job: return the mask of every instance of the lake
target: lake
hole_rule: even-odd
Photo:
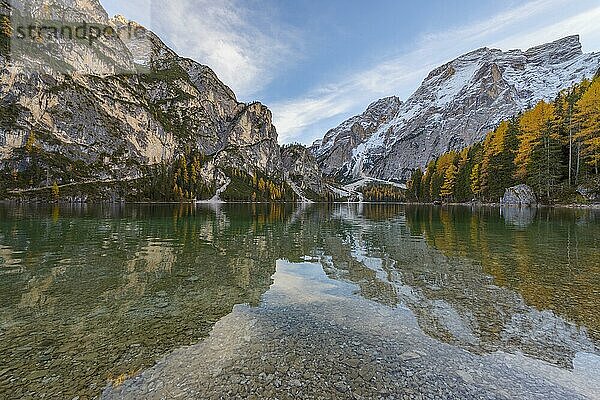
[[[0,206],[0,398],[97,398],[413,398],[600,398],[600,212],[596,210],[469,208],[372,204],[290,205],[246,204],[188,205]]]

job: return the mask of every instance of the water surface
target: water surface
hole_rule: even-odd
[[[381,376],[404,383],[403,389],[420,391],[417,369],[403,382],[391,369],[410,374],[403,368],[392,367],[400,355],[429,363],[439,360],[439,373],[427,382],[457,381],[464,384],[453,392],[468,394],[473,374],[480,370],[488,374],[490,386],[486,390],[495,395],[525,379],[516,375],[511,378],[496,375],[497,357],[514,357],[506,362],[516,371],[529,363],[555,379],[548,384],[560,386],[553,391],[558,396],[594,397],[594,388],[590,382],[598,368],[598,341],[600,340],[600,214],[590,210],[519,210],[514,209],[409,207],[400,205],[311,205],[306,207],[268,205],[88,206],[83,208],[4,206],[0,210],[0,394],[7,398],[73,398],[97,397],[110,382],[138,376],[118,389],[139,395],[149,385],[165,385],[157,381],[151,367],[170,372],[161,375],[186,377],[194,374],[176,367],[197,352],[206,361],[209,355],[223,361],[228,353],[232,366],[252,365],[258,376],[261,368],[274,369],[274,392],[294,389],[301,396],[309,376],[294,376],[294,370],[312,371],[306,364],[294,367],[295,360],[281,359],[289,367],[283,373],[269,363],[264,349],[248,345],[276,343],[278,332],[292,338],[274,347],[305,360],[311,348],[303,342],[331,337],[330,354],[351,352],[340,341],[359,343],[372,359],[372,351],[390,352],[389,364],[380,362]],[[370,391],[367,385],[352,381],[352,370],[360,371],[365,354],[348,358],[358,360],[340,371],[320,366],[331,387],[323,387],[321,394],[351,396],[358,386]],[[428,359],[432,354],[464,356],[472,371],[443,363],[440,357]],[[249,342],[238,343],[227,332],[248,322]],[[391,325],[395,327],[384,339],[371,336],[370,326]],[[208,351],[200,347],[211,330],[223,346]],[[421,343],[420,354],[379,343]],[[313,356],[315,372],[326,357],[316,352]],[[401,390],[399,386],[378,388],[391,395]],[[239,376],[220,365],[222,376]],[[315,318],[315,303],[322,306],[322,317]],[[367,381],[376,384],[377,367]],[[252,392],[269,386],[260,380]],[[226,380],[221,383],[228,388],[241,386]],[[272,305],[288,304],[284,312]],[[185,382],[190,391],[196,393],[193,383]],[[536,398],[533,392],[514,392]],[[177,362],[163,360],[169,354]],[[231,395],[247,396],[242,390]],[[245,360],[231,355],[246,354]],[[338,337],[334,332],[351,332]]]

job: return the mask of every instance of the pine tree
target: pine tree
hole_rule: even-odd
[[[197,178],[198,172],[196,168],[196,164],[194,163],[193,163],[190,170],[190,183],[193,185],[195,185],[197,181]]]
[[[435,172],[435,160],[428,163],[426,171],[422,180],[421,188],[423,201],[433,201],[434,199],[431,190],[431,186],[432,178]]]
[[[514,172],[515,168],[514,161],[515,153],[518,146],[518,137],[519,132],[518,125],[516,120],[503,121],[496,130],[487,135],[483,145],[483,154],[479,172],[480,178],[481,194],[488,199],[494,200],[501,196],[507,187],[513,186],[514,182]]]
[[[557,110],[557,114],[561,116],[561,121],[563,125],[567,125],[563,128],[566,133],[568,150],[568,162],[567,166],[568,184],[570,187],[573,182],[574,165],[573,161],[574,157],[574,131],[575,107],[577,102],[581,96],[577,85],[565,92],[564,96],[559,96]]]
[[[421,188],[423,177],[423,173],[419,167],[413,173],[409,182],[407,186],[410,194],[411,198],[417,201],[421,201],[422,197],[422,188]]]
[[[550,201],[551,195],[550,194],[558,183],[562,175],[562,148],[558,136],[554,131],[553,126],[551,121],[547,121],[546,126],[543,128],[539,142],[532,149],[527,167],[527,178],[526,182],[534,189],[540,198],[544,196],[547,201]]]
[[[454,201],[468,201],[472,199],[473,195],[470,186],[470,177],[474,163],[474,151],[473,147],[467,147],[460,152],[458,163],[458,171],[454,191]]]
[[[34,152],[35,148],[36,138],[35,134],[32,130],[28,136],[26,141],[25,148],[28,154],[29,153],[30,154]]]

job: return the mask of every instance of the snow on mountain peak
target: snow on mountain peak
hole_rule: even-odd
[[[528,59],[529,62],[535,63],[558,64],[571,60],[574,58],[583,54],[579,35],[572,35],[553,42],[533,47],[525,51],[525,55]]]
[[[600,53],[584,54],[577,34],[553,42],[533,47],[525,51],[519,50],[502,51],[497,49],[481,48],[465,54],[433,70],[404,104],[395,97],[389,97],[373,102],[362,115],[353,117],[327,133],[321,143],[316,143],[312,148],[326,174],[335,175],[345,180],[352,180],[365,175],[380,179],[404,181],[417,166],[424,167],[428,161],[449,150],[462,148],[479,141],[503,119],[508,118],[540,100],[552,100],[561,90],[595,74],[600,64]]]

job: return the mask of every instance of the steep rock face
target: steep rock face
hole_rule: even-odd
[[[280,150],[270,111],[260,103],[245,104],[238,102],[232,90],[222,83],[210,68],[191,60],[179,57],[152,33],[147,30],[144,38],[113,38],[110,43],[101,43],[98,48],[81,44],[88,63],[94,64],[94,70],[89,73],[67,47],[58,46],[61,52],[45,53],[37,61],[41,64],[46,63],[49,57],[61,62],[61,68],[32,69],[18,60],[0,59],[0,108],[3,117],[0,123],[0,162],[3,167],[18,171],[28,167],[29,159],[24,149],[28,140],[51,161],[60,160],[68,168],[77,163],[86,165],[85,171],[66,179],[64,172],[53,165],[40,166],[49,170],[49,179],[64,183],[86,180],[125,180],[140,177],[147,166],[172,162],[178,155],[190,150],[198,151],[207,157],[208,178],[223,182],[226,178],[223,170],[232,167],[251,173],[258,171],[270,177],[282,177]],[[97,0],[60,1],[35,0],[26,3],[40,6],[48,3],[76,21],[82,19],[117,28],[131,23],[120,16],[109,20]],[[16,11],[36,16],[37,10],[24,7]],[[72,72],[63,70],[65,62],[72,67]],[[48,183],[33,182],[32,187]]]
[[[288,177],[304,196],[313,200],[321,196],[329,191],[324,182],[322,173],[313,155],[309,149],[301,145],[288,145],[282,147],[281,152],[282,166],[285,173]]]
[[[402,104],[399,98],[395,97],[388,97],[377,101],[371,104],[363,114],[349,119],[336,128],[329,131],[322,140],[315,142],[310,150],[315,154],[324,174],[329,175],[334,175],[342,169],[342,174],[353,172],[343,169],[348,167],[347,161],[351,159],[357,148],[363,143],[369,140],[377,130],[392,119],[398,112]]]
[[[432,71],[419,88],[395,113],[387,122],[383,123],[372,133],[361,140],[360,136],[352,135],[352,126],[363,123],[364,115],[353,118],[327,133],[323,142],[313,145],[313,151],[327,175],[337,175],[344,180],[353,180],[363,175],[389,180],[405,181],[414,168],[425,166],[428,161],[449,150],[462,148],[480,140],[502,120],[511,116],[542,100],[552,100],[560,91],[587,77],[593,76],[600,66],[600,53],[583,54],[578,36],[571,36],[557,41],[532,48],[526,51],[514,50],[504,52],[500,50],[484,48],[466,54]],[[398,102],[381,99],[393,109]],[[336,141],[343,143],[340,151],[336,147]],[[353,142],[341,140],[346,137],[355,138]]]
[[[21,10],[37,19],[56,20],[65,20],[77,22],[100,23],[107,23],[109,16],[97,0],[12,0],[11,3],[15,8]]]
[[[116,30],[105,31],[105,28],[114,27],[98,0],[16,0],[8,1],[4,0],[1,9],[9,10],[3,14],[9,14],[12,28],[12,67],[49,74],[66,73],[78,73],[104,75],[135,72],[136,68],[129,50],[120,38],[127,36],[124,31],[118,34]],[[42,31],[30,28],[55,26],[56,30],[54,33],[47,28]],[[96,30],[92,35],[91,30]]]

